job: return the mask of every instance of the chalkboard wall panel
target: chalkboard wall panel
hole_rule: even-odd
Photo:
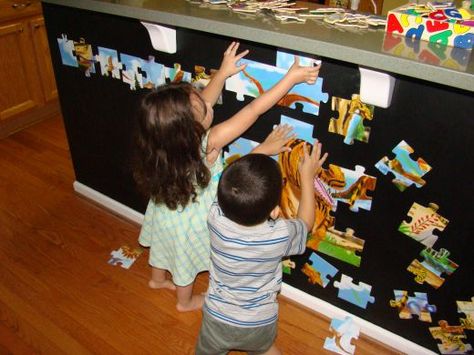
[[[308,250],[303,256],[293,258],[297,265],[291,276],[284,275],[284,282],[434,351],[438,342],[429,335],[428,326],[435,326],[438,320],[445,319],[451,324],[460,324],[455,300],[469,300],[474,294],[472,279],[473,267],[473,250],[472,207],[473,185],[468,172],[473,171],[474,121],[472,116],[473,94],[403,77],[398,77],[391,106],[387,109],[375,108],[373,121],[367,123],[372,129],[368,144],[356,141],[353,145],[344,145],[342,136],[328,132],[329,119],[338,115],[330,109],[330,102],[322,105],[318,116],[287,108],[275,107],[267,112],[243,137],[261,142],[284,114],[314,125],[313,136],[323,142],[324,150],[330,153],[329,162],[350,169],[360,164],[366,168],[366,173],[377,178],[371,210],[350,211],[342,202],[333,214],[336,218],[335,227],[341,231],[350,226],[365,242],[359,269],[329,257],[324,257],[339,269],[339,273],[326,288],[309,284],[300,270],[312,251]],[[143,25],[134,20],[47,4],[43,4],[48,33],[63,114],[77,180],[82,183],[142,213],[147,200],[136,192],[129,165],[130,137],[137,101],[147,90],[131,91],[128,85],[119,80],[101,76],[99,71],[87,78],[79,69],[62,65],[57,41],[64,33],[70,39],[77,41],[82,38],[97,52],[98,46],[114,49],[118,52],[144,58],[153,55],[156,61],[170,67],[179,62],[184,70],[193,73],[195,64],[211,69],[219,67],[223,52],[232,39],[189,30],[177,29],[178,52],[172,55],[153,50]],[[435,249],[446,248],[451,252],[450,258],[461,266],[437,290],[426,284],[415,284],[414,276],[405,269],[422,249],[422,245],[396,230],[414,202],[427,206],[432,201],[440,206],[439,213],[450,221],[435,245]],[[423,157],[434,169],[424,176],[427,182],[423,188],[410,187],[402,193],[391,183],[392,175],[383,176],[373,165],[384,156],[393,157],[391,151],[403,139],[415,149],[412,158]],[[359,91],[359,72],[357,66],[321,57],[323,64],[320,75],[324,80],[323,91],[332,96],[347,98]],[[430,303],[438,307],[431,324],[421,322],[416,319],[400,320],[396,310],[388,306],[395,288],[428,293]],[[363,309],[338,298],[333,282],[340,279],[341,272],[353,278],[355,283],[361,281],[370,285],[376,302]],[[276,48],[244,41],[240,48],[250,50],[249,59],[275,66]],[[224,105],[215,106],[216,123],[227,118],[251,100],[237,101],[234,92],[223,91]],[[472,331],[467,331],[467,342],[474,343]]]

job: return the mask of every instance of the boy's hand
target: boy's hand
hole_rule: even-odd
[[[321,158],[321,149],[322,145],[315,140],[311,154],[309,152],[309,146],[305,144],[304,151],[304,155],[300,160],[298,169],[300,174],[301,183],[307,182],[312,185],[314,177],[318,174],[328,155],[326,152]]]
[[[293,65],[291,66],[286,75],[292,80],[294,84],[305,82],[310,85],[315,84],[318,77],[320,68],[321,68],[321,63],[317,66],[299,66],[299,57],[295,55]]]
[[[288,151],[291,149],[288,147],[284,147],[287,142],[295,137],[292,126],[287,125],[277,125],[262,143],[252,150],[252,153],[257,153],[269,155],[275,155],[280,153],[284,151]]]
[[[232,42],[224,53],[224,55],[219,71],[227,78],[243,70],[246,66],[245,64],[238,66],[237,64],[239,60],[249,53],[249,50],[246,50],[238,54],[237,53],[240,43],[238,42]]]

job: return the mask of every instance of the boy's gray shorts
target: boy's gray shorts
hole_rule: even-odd
[[[215,355],[226,354],[231,350],[236,350],[245,351],[249,354],[255,355],[265,353],[271,347],[275,340],[277,333],[277,322],[265,326],[248,328],[231,326],[231,325],[216,320],[205,311],[203,311],[203,317],[196,349],[196,355]]]

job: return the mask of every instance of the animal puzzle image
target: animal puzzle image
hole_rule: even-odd
[[[438,344],[438,348],[441,354],[472,354],[473,352],[472,346],[463,342],[466,337],[463,327],[459,325],[457,326],[451,326],[444,320],[438,321],[439,327],[429,327],[429,330],[434,339],[437,339],[441,341],[441,344]]]
[[[471,301],[456,301],[458,313],[463,313],[465,314],[465,318],[460,318],[460,322],[464,329],[473,330],[474,330],[474,297],[471,297]]]
[[[359,307],[366,309],[368,303],[375,303],[375,298],[371,294],[372,286],[361,282],[357,284],[352,283],[352,278],[342,273],[340,281],[335,281],[333,286],[339,289],[338,293],[338,297],[351,303]]]
[[[345,136],[343,143],[350,145],[356,140],[366,143],[368,142],[370,133],[370,127],[363,126],[364,120],[372,120],[373,118],[374,106],[363,104],[358,94],[353,94],[351,100],[333,96],[331,102],[331,109],[339,114],[338,118],[331,118],[330,121],[328,131],[332,133],[336,133]]]
[[[309,259],[310,263],[305,263],[303,266],[301,271],[308,277],[308,281],[312,284],[318,284],[325,288],[328,285],[330,281],[328,276],[333,277],[338,273],[338,269],[315,253],[312,253]]]
[[[419,292],[414,292],[414,296],[408,296],[408,292],[404,290],[393,290],[395,299],[390,301],[390,306],[398,309],[399,313],[399,317],[402,319],[412,319],[413,315],[417,315],[419,320],[425,322],[432,322],[431,313],[435,313],[437,309],[435,305],[428,304],[427,294]]]
[[[389,171],[395,176],[392,181],[399,190],[403,191],[414,183],[419,188],[425,185],[426,181],[422,177],[431,170],[431,166],[427,164],[425,160],[419,157],[416,161],[411,159],[410,154],[414,152],[413,148],[409,144],[402,140],[392,151],[396,157],[391,160],[385,156],[380,161],[375,164],[376,168],[386,176]]]
[[[447,250],[442,248],[438,251],[431,248],[424,248],[419,255],[425,259],[421,262],[416,259],[412,261],[407,270],[415,275],[415,281],[420,284],[427,283],[437,289],[444,283],[445,279],[440,275],[442,274],[451,275],[458,267],[458,265],[449,259],[450,252]]]
[[[339,319],[335,318],[331,320],[330,329],[333,333],[333,337],[326,337],[323,347],[327,350],[340,354],[345,355],[350,354],[354,354],[355,350],[355,345],[351,341],[358,338],[360,331],[360,327],[355,323],[351,317],[348,316],[343,319]]]
[[[423,206],[415,202],[411,207],[407,215],[411,217],[411,222],[402,221],[398,229],[402,233],[425,245],[427,247],[433,247],[438,238],[433,232],[434,230],[443,231],[448,223],[448,220],[435,212],[440,208],[436,203],[429,203],[428,207]]]
[[[103,47],[98,47],[98,53],[95,57],[96,61],[100,64],[100,70],[103,76],[110,77],[116,79],[120,79],[120,70],[122,69],[122,65],[119,61],[118,53],[116,50]]]
[[[140,247],[131,247],[127,245],[122,245],[119,249],[115,250],[110,253],[111,257],[108,262],[110,264],[115,266],[119,264],[122,268],[129,269],[138,257],[143,253],[143,249]]]

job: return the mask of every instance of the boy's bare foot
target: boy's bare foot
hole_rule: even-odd
[[[176,287],[171,280],[167,280],[161,281],[150,280],[148,284],[150,288],[154,289],[158,289],[165,288],[172,290],[176,290]]]
[[[190,311],[197,310],[201,309],[204,303],[204,297],[203,293],[198,295],[193,295],[191,298],[190,302],[186,304],[177,303],[176,307],[179,312],[185,312]]]

